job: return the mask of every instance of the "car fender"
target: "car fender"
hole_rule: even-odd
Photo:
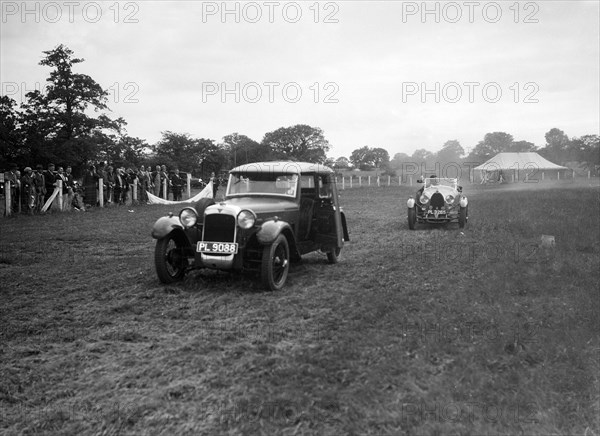
[[[415,199],[413,198],[409,198],[407,202],[407,205],[409,209],[410,209],[414,208],[415,204]]]
[[[340,212],[341,216],[342,226],[344,241],[348,242],[349,241],[350,241],[349,233],[347,225],[345,213],[340,208]]]
[[[468,203],[468,200],[466,196],[462,196],[460,200],[460,207],[467,207]]]
[[[179,217],[171,216],[165,216],[158,219],[154,224],[151,232],[151,236],[155,239],[162,239],[174,230],[179,229],[183,232],[183,227],[179,221]]]
[[[290,226],[287,222],[283,221],[273,220],[269,220],[264,222],[261,226],[260,230],[256,234],[258,240],[261,245],[266,245],[270,244],[274,242],[278,235],[287,230],[292,234],[294,234]]]

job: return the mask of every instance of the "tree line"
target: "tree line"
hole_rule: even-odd
[[[51,50],[43,52],[45,56],[38,64],[51,68],[44,90],[36,90],[26,94],[24,102],[19,105],[8,96],[0,97],[0,169],[6,169],[10,162],[22,167],[52,162],[62,165],[71,165],[76,174],[81,174],[89,163],[106,162],[116,166],[135,167],[162,164],[188,172],[198,171],[204,173],[229,169],[240,164],[279,159],[324,163],[337,169],[381,170],[385,174],[393,175],[407,163],[425,164],[432,168],[436,163],[460,162],[481,163],[501,152],[518,152],[535,151],[554,163],[578,162],[591,169],[600,164],[599,136],[593,134],[570,138],[560,129],[552,128],[545,134],[546,144],[539,148],[529,141],[514,140],[513,136],[504,132],[488,132],[468,154],[458,140],[447,140],[437,152],[431,152],[423,148],[416,149],[412,155],[397,152],[391,159],[387,150],[380,147],[364,146],[354,150],[349,157],[327,158],[330,145],[320,128],[302,124],[280,128],[265,134],[260,143],[238,132],[225,135],[220,142],[205,138],[195,138],[188,134],[166,130],[161,133],[161,139],[154,144],[149,144],[143,139],[129,135],[126,130],[127,122],[122,118],[111,119],[108,114],[108,92],[89,75],[75,72],[74,68],[85,60],[74,56],[74,52],[62,44]]]
[[[61,165],[71,165],[76,173],[81,174],[89,163],[106,162],[116,166],[135,167],[162,164],[188,172],[200,169],[204,172],[217,172],[240,164],[266,160],[283,159],[301,160],[324,163],[330,146],[320,128],[301,124],[282,128],[266,133],[260,143],[240,133],[227,134],[221,142],[205,138],[195,138],[188,134],[173,132],[168,130],[161,132],[161,138],[156,144],[149,144],[143,139],[129,135],[126,130],[127,122],[122,118],[113,119],[108,114],[108,92],[89,75],[75,72],[74,68],[85,60],[74,57],[74,52],[62,44],[51,50],[43,52],[45,56],[38,64],[52,68],[44,89],[26,93],[24,102],[19,105],[9,96],[0,96],[0,169],[6,169],[12,162],[22,167],[40,164],[45,166],[51,162]]]

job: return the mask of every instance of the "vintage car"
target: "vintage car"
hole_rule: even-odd
[[[182,209],[177,217],[170,214],[157,220],[152,230],[152,237],[157,239],[155,251],[155,266],[159,280],[164,283],[171,283],[182,279],[188,270],[202,268],[235,271],[254,271],[259,273],[266,288],[270,290],[280,290],[286,282],[291,261],[298,261],[304,254],[319,250],[325,253],[329,263],[336,263],[344,242],[349,240],[345,216],[338,202],[338,197],[333,170],[322,165],[300,162],[262,162],[238,166],[230,171],[224,200],[218,203],[206,198]]]
[[[458,222],[460,228],[464,228],[468,218],[468,200],[466,196],[462,194],[462,187],[458,185],[458,180],[455,178],[440,178],[433,176],[425,179],[419,179],[417,183],[423,183],[422,188],[416,193],[415,197],[409,198],[407,202],[408,212],[408,227],[414,231],[416,223],[427,223],[442,224],[454,222]]]

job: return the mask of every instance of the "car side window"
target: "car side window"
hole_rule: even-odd
[[[318,177],[319,197],[322,198],[332,198],[333,194],[333,190],[331,184],[331,180],[330,176],[326,176],[322,175]]]

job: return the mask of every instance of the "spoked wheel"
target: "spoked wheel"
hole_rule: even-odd
[[[288,241],[284,235],[279,235],[274,242],[263,249],[261,274],[262,282],[268,290],[275,291],[282,289],[286,281],[289,270],[290,258]]]
[[[416,217],[416,211],[414,207],[408,209],[408,223],[409,229],[413,230],[415,229]]]
[[[156,241],[155,253],[155,265],[157,274],[160,281],[166,284],[175,282],[183,279],[188,262],[185,253],[184,245],[176,239],[172,233],[163,238]]]
[[[468,206],[466,207],[460,207],[458,220],[459,226],[459,228],[464,228],[468,218]]]
[[[326,252],[328,261],[330,264],[334,264],[338,263],[339,255],[340,257],[341,248],[337,247]]]

